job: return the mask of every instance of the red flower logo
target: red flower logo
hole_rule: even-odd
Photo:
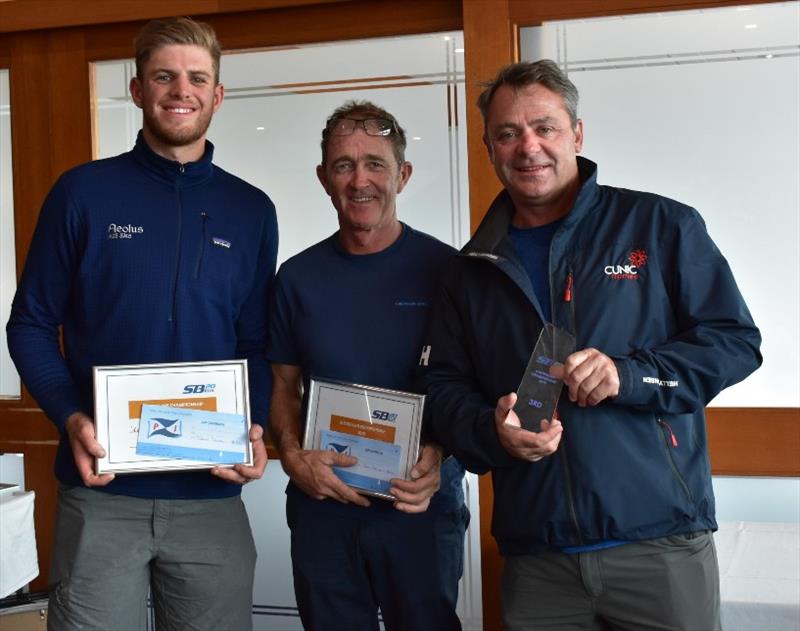
[[[648,258],[646,251],[642,249],[638,249],[631,252],[628,258],[629,262],[634,265],[638,267],[642,267],[646,265]]]

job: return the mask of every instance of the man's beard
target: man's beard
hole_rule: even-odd
[[[211,122],[212,115],[210,111],[206,116],[201,115],[192,126],[183,126],[179,128],[169,127],[164,127],[156,117],[145,111],[143,114],[144,125],[153,137],[168,146],[175,147],[181,147],[189,145],[201,139],[206,133]]]

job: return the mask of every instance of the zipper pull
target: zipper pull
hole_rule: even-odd
[[[658,418],[658,423],[664,427],[666,427],[669,432],[670,436],[671,442],[674,448],[678,448],[678,442],[676,437],[672,429],[669,424]]]
[[[573,278],[573,273],[569,271],[568,275],[565,289],[564,294],[564,302],[572,302]]]

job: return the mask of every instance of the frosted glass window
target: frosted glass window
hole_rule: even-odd
[[[5,332],[5,326],[10,314],[10,307],[16,287],[16,259],[14,221],[11,133],[10,119],[9,70],[0,69],[0,324],[2,324],[2,335],[0,335],[0,398],[20,398],[20,379],[9,356]]]
[[[800,184],[800,2],[781,3],[555,22],[521,30],[522,59],[552,58],[564,68],[581,93],[579,113],[585,124],[584,155],[598,163],[601,183],[660,193],[696,207],[706,220],[709,232],[729,261],[763,337],[764,366],[745,381],[722,392],[712,406],[800,407]]]
[[[407,158],[415,167],[409,184],[398,198],[398,218],[459,248],[469,236],[463,58],[463,38],[460,32],[353,41],[250,52],[224,54],[221,65],[221,81],[225,87],[225,101],[215,115],[208,136],[216,146],[215,163],[266,191],[277,205],[280,233],[279,262],[333,233],[338,227],[335,211],[316,178],[315,169],[320,161],[320,134],[329,113],[349,99],[369,99],[393,113],[408,134]],[[128,83],[135,70],[131,60],[95,63],[97,157],[113,156],[130,148],[141,125],[141,111],[129,100]]]

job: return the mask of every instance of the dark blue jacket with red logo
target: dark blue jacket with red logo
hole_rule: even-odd
[[[619,396],[594,407],[579,408],[562,395],[558,410],[565,430],[557,453],[533,464],[511,457],[498,442],[493,412],[498,398],[517,389],[542,326],[541,311],[526,272],[515,255],[506,233],[515,208],[506,191],[497,198],[476,233],[450,267],[430,325],[430,360],[425,376],[437,439],[474,473],[492,472],[494,491],[493,533],[503,554],[521,554],[606,540],[640,540],[716,527],[703,407],[721,390],[745,378],[760,365],[760,337],[724,258],[711,240],[697,211],[657,195],[597,185],[595,163],[578,157],[582,186],[573,208],[552,239],[550,260],[551,304],[554,324],[575,334],[578,348],[594,347],[614,358],[621,380]]]

